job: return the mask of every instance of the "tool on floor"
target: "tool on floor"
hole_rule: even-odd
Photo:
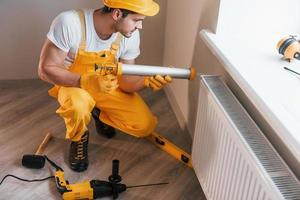
[[[45,163],[45,159],[43,155],[40,154],[43,154],[45,147],[52,137],[51,133],[47,133],[43,140],[39,146],[35,154],[31,154],[25,155],[22,157],[22,165],[29,168],[39,169],[44,167]],[[1,181],[0,184],[1,185],[7,177],[12,177],[22,181],[29,182],[38,182],[43,181],[54,178],[54,176],[49,176],[45,178],[37,179],[27,179],[21,178],[17,176],[10,174],[8,174],[4,176]]]
[[[283,38],[277,43],[277,49],[279,53],[283,55],[283,58],[289,61],[290,62],[293,58],[300,60],[300,43],[296,36],[287,36]]]
[[[22,178],[9,174],[7,175],[1,180],[0,185],[2,184],[4,180],[8,177],[12,177],[22,181],[31,182],[35,182],[42,181],[53,178],[55,179],[56,186],[59,192],[61,193],[64,200],[95,199],[103,197],[108,197],[112,196],[114,200],[117,199],[119,194],[127,189],[139,187],[154,186],[168,184],[168,182],[165,182],[150,184],[127,186],[125,184],[119,183],[122,181],[122,177],[119,174],[119,160],[112,160],[112,174],[108,178],[109,181],[97,180],[86,181],[80,183],[70,184],[64,177],[64,173],[63,169],[45,155],[27,155],[28,159],[27,162],[26,167],[36,169],[36,165],[28,163],[31,162],[35,163],[39,162],[42,158],[44,165],[47,160],[50,165],[56,169],[55,175],[40,179],[36,179],[30,180]]]
[[[22,165],[26,167],[38,169],[43,168],[45,164],[45,158],[40,154],[43,154],[45,148],[48,143],[51,139],[52,138],[52,134],[51,133],[47,133],[34,155],[31,154],[23,155],[22,160]]]
[[[112,174],[108,178],[109,181],[98,180],[94,180],[86,181],[80,183],[70,184],[69,181],[65,180],[64,175],[64,170],[46,156],[44,154],[43,159],[48,161],[50,165],[56,169],[55,176],[54,174],[57,189],[61,193],[64,200],[90,199],[95,199],[103,197],[107,197],[111,196],[115,199],[117,199],[119,194],[129,188],[149,186],[167,184],[169,183],[160,183],[143,185],[127,186],[125,184],[119,183],[122,181],[122,177],[119,174],[119,160],[112,160]],[[35,163],[35,159],[41,160],[41,158],[34,155],[27,155],[32,156],[29,160]],[[32,165],[28,164],[27,167],[31,168]]]
[[[96,180],[87,181],[80,183],[73,184],[69,184],[69,182],[64,179],[64,174],[63,170],[56,165],[46,157],[49,162],[52,162],[52,166],[56,168],[55,178],[58,190],[62,195],[64,200],[88,199],[94,199],[111,196],[115,199],[117,199],[119,194],[124,191],[128,188],[158,185],[167,184],[169,183],[161,183],[144,185],[128,186],[128,187],[124,184],[120,183],[122,179],[119,173],[119,160],[112,160],[112,175],[109,176],[108,181]]]
[[[61,168],[56,165],[46,157],[46,158],[56,170],[55,174],[56,186],[59,192],[61,193],[64,200],[87,199],[95,199],[103,197],[112,196],[115,200],[118,196],[118,194],[126,190],[126,185],[119,183],[121,181],[121,177],[116,173],[117,169],[116,162],[114,159],[113,164],[113,174],[109,177],[109,181],[96,180],[86,181],[79,183],[71,184],[65,180],[64,176],[64,172]]]
[[[186,165],[191,168],[193,168],[192,163],[191,156],[183,150],[178,147],[174,144],[159,134],[155,132],[153,132],[146,138],[160,148],[165,151],[172,156]]]
[[[143,65],[129,64],[125,64],[118,62],[117,64],[109,63],[97,63],[94,65],[94,69],[90,69],[90,70],[101,71],[101,73],[105,74],[124,75],[132,75],[147,76],[151,76],[159,74],[159,75],[163,76],[168,75],[172,77],[172,78],[185,79],[193,80],[196,76],[196,72],[195,68],[192,67],[188,68],[179,68],[171,67],[157,66]]]

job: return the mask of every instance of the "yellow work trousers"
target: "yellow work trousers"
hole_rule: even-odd
[[[136,93],[125,93],[118,89],[109,93],[101,93],[92,95],[83,89],[74,87],[60,87],[58,91],[57,98],[60,106],[56,112],[63,118],[66,126],[66,139],[70,139],[73,141],[78,141],[87,129],[87,125],[91,119],[91,111],[95,106],[101,110],[99,118],[102,122],[133,136],[138,137],[144,137],[153,132],[157,124],[157,118],[152,113],[141,97]]]

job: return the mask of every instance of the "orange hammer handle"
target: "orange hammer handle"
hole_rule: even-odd
[[[40,145],[39,146],[35,154],[36,155],[41,155],[44,151],[45,147],[52,137],[51,133],[47,133],[47,134]]]

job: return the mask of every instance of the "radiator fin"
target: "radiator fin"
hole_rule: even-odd
[[[300,183],[254,122],[224,83],[216,76],[203,76],[201,82],[198,109],[198,113],[194,136],[192,155],[193,165],[199,180],[208,199],[217,200],[223,199],[234,200],[247,199],[252,200],[287,199],[300,200]]]

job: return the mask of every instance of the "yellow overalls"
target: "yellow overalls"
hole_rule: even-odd
[[[119,88],[109,93],[104,92],[98,93],[89,93],[85,90],[75,87],[70,87],[56,86],[49,90],[50,95],[58,99],[60,106],[56,112],[63,118],[66,126],[66,138],[75,141],[79,141],[84,132],[87,130],[87,125],[90,121],[91,117],[91,112],[94,107],[95,106],[101,110],[99,118],[102,122],[133,136],[139,137],[143,137],[147,136],[153,132],[157,124],[157,118],[152,113],[141,97],[136,93],[124,93]],[[116,40],[112,45],[110,50],[106,50],[98,52],[89,52],[85,51],[86,44],[85,23],[83,11],[77,11],[80,18],[82,30],[82,36],[79,48],[74,61],[68,70],[81,75],[85,73],[95,65],[95,63],[108,62],[116,63],[116,55],[119,48],[119,44],[122,37],[120,33]]]

